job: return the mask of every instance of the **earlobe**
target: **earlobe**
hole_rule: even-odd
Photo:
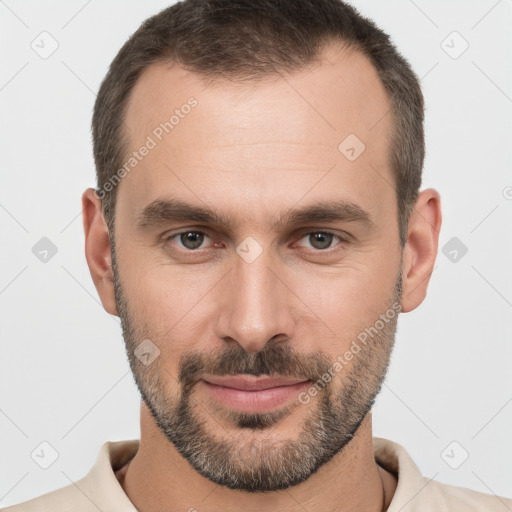
[[[82,198],[83,222],[85,237],[85,252],[86,258],[93,281],[98,293],[103,306],[107,312],[113,315],[117,315],[114,288],[111,251],[108,228],[104,219],[100,200],[96,195],[94,189],[90,188],[83,193]]]
[[[440,199],[439,193],[433,189],[426,189],[420,193],[410,216],[408,230],[408,237],[404,249],[402,265],[403,279],[402,312],[412,311],[422,303],[425,297],[437,254],[439,235],[442,219]]]

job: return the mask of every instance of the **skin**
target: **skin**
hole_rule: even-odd
[[[130,152],[137,149],[160,123],[193,96],[199,103],[118,185],[115,232],[117,295],[115,291],[110,239],[100,203],[90,188],[83,195],[86,255],[91,274],[106,312],[120,315],[119,285],[125,298],[124,325],[127,348],[149,337],[161,351],[153,366],[142,367],[132,356],[131,363],[139,386],[159,385],[157,396],[176,404],[182,394],[179,360],[185,354],[220,354],[231,346],[253,355],[272,346],[290,347],[306,365],[319,353],[332,363],[349,349],[353,339],[391,307],[398,277],[402,272],[401,312],[413,311],[424,300],[436,257],[441,220],[440,195],[433,189],[422,190],[411,215],[405,248],[400,248],[393,176],[388,164],[388,147],[391,130],[390,103],[371,63],[361,54],[332,45],[326,49],[318,66],[254,83],[217,82],[208,86],[198,75],[168,64],[154,64],[145,71],[131,93],[125,121],[129,129]],[[175,449],[144,402],[141,406],[141,446],[130,464],[116,474],[124,490],[138,510],[237,510],[380,511],[389,505],[397,484],[395,475],[377,465],[373,455],[371,413],[366,413],[352,439],[304,481],[285,489],[259,493],[231,489],[203,476]],[[235,413],[216,403],[198,384],[192,388],[191,412],[204,420],[210,440],[228,442],[248,466],[261,460],[243,448],[269,446],[266,456],[278,455],[279,442],[296,441],[308,417],[320,409],[323,397],[341,396],[351,376],[356,377],[357,354],[310,403],[292,408],[268,429],[239,428]],[[154,200],[172,197],[197,205],[215,207],[231,220],[233,226],[204,224],[193,221],[165,222],[141,228],[136,225],[142,209]],[[272,226],[287,210],[327,200],[342,200],[358,205],[369,214],[371,225],[358,221],[303,222],[299,225]],[[395,324],[382,334],[381,343],[360,355],[359,360],[384,372],[392,349]],[[179,237],[163,242],[163,238],[188,230],[205,232],[208,236],[195,257],[180,242]],[[339,143],[353,132],[367,147],[353,163],[337,150]],[[249,236],[257,240],[263,252],[249,264],[235,250]],[[331,246],[323,250],[314,247],[308,234],[325,231],[350,238],[347,244],[334,237]],[[367,399],[364,376],[357,379],[359,396]],[[126,318],[130,318],[132,331],[128,332]],[[371,384],[377,392],[380,380]]]

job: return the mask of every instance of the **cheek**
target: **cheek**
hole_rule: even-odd
[[[372,251],[362,262],[352,263],[341,268],[330,269],[328,273],[316,272],[313,278],[311,273],[291,277],[290,286],[304,304],[304,311],[311,310],[326,328],[328,346],[322,348],[330,353],[334,349],[339,353],[345,350],[346,346],[361,332],[367,327],[373,325],[377,319],[391,307],[399,266],[399,257],[381,257]]]
[[[133,274],[129,280],[123,279],[123,285],[130,307],[130,311],[135,323],[145,331],[147,337],[154,340],[162,350],[175,354],[192,349],[195,343],[205,337],[205,327],[214,315],[214,303],[207,298],[218,280],[217,273],[194,266],[186,268],[159,264],[149,265]]]

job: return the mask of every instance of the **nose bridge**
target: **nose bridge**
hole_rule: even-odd
[[[237,255],[234,259],[234,269],[228,274],[229,282],[224,284],[217,325],[219,337],[233,339],[249,352],[261,350],[270,339],[279,334],[290,335],[291,322],[286,302],[283,297],[283,285],[276,276],[272,268],[272,258],[269,250],[258,249],[249,239],[248,245],[241,244],[237,249]]]

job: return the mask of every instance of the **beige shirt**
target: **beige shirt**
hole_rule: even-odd
[[[491,511],[501,512],[512,511],[512,499],[486,494],[460,487],[443,484],[422,476],[419,470],[407,452],[401,445],[382,438],[373,438],[375,458],[379,464],[395,474],[398,479],[397,488],[387,512],[436,512],[457,511],[466,512]],[[138,512],[124,492],[114,472],[124,466],[138,452],[139,440],[128,441],[106,442],[101,448],[95,464],[85,477],[65,487],[17,505],[2,509],[6,512],[99,512]]]

